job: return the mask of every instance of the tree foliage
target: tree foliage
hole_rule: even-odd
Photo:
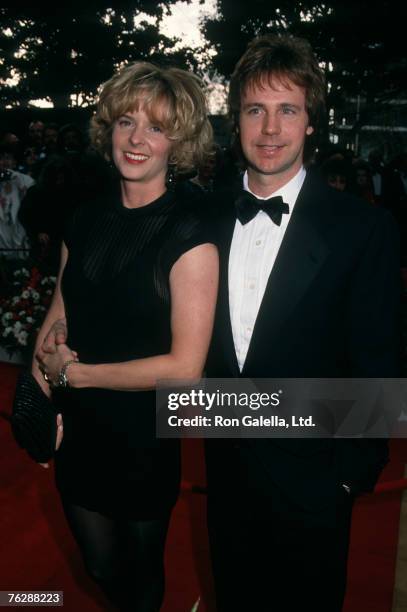
[[[320,61],[324,62],[329,83],[328,104],[331,108],[340,108],[346,98],[359,95],[370,102],[365,105],[360,121],[367,120],[368,109],[372,110],[381,101],[404,96],[407,90],[407,64],[404,39],[407,14],[405,4],[396,0],[378,0],[333,1],[279,0],[276,4],[259,0],[218,0],[219,19],[206,21],[204,32],[209,44],[217,50],[213,66],[228,79],[235,64],[246,48],[248,43],[254,36],[270,32],[287,32],[309,39]]]
[[[361,106],[360,123],[366,122],[379,103],[406,94],[406,73],[407,63],[404,47],[405,26],[407,19],[405,4],[396,0],[357,0],[353,1],[317,0],[282,0],[272,3],[261,0],[218,0],[219,17],[205,22],[203,30],[208,42],[199,54],[188,48],[181,49],[159,32],[160,22],[176,0],[146,0],[120,1],[114,3],[89,1],[81,3],[77,1],[55,5],[48,15],[36,2],[0,8],[0,106],[27,106],[30,99],[47,98],[57,107],[86,104],[93,100],[99,85],[111,76],[120,63],[141,59],[178,64],[208,75],[219,74],[228,79],[236,62],[254,36],[271,31],[290,32],[308,39],[325,67],[329,83],[328,104],[330,108],[341,109],[349,97],[360,96],[369,102]],[[210,55],[213,49],[218,53],[214,56]],[[76,98],[72,103],[71,94]]]
[[[27,4],[24,8],[10,7],[0,9],[1,28],[0,33],[0,78],[3,83],[0,95],[0,105],[25,106],[33,99],[48,99],[57,107],[86,104],[93,100],[99,85],[110,77],[118,66],[124,62],[138,60],[162,61],[165,50],[170,50],[174,43],[159,32],[160,20],[172,2],[163,4],[146,0],[128,2],[103,3],[99,2],[67,3],[55,4],[53,11],[47,14],[34,3]],[[171,55],[171,60],[179,64],[194,66],[194,56],[186,50]],[[145,12],[146,17],[135,25],[134,18]],[[5,87],[4,82],[11,84]]]

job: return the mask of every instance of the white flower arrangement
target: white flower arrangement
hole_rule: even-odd
[[[56,282],[56,276],[42,276],[37,268],[28,269],[24,267],[18,269],[13,272],[11,284],[12,288],[11,295],[0,300],[0,343],[9,353],[26,348],[29,344],[32,335],[38,331],[49,306]]]

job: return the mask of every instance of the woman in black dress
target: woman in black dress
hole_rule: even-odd
[[[179,443],[175,440],[157,440],[155,433],[155,388],[157,380],[199,378],[203,369],[211,333],[217,289],[218,256],[200,205],[188,201],[176,188],[167,188],[169,173],[187,171],[205,161],[211,149],[211,130],[206,113],[205,99],[196,77],[176,68],[162,69],[148,63],[134,63],[118,73],[103,86],[91,129],[92,143],[112,161],[120,176],[110,192],[78,208],[65,233],[60,274],[52,304],[39,335],[33,374],[49,394],[47,383],[64,386],[55,465],[57,483],[67,520],[80,547],[88,571],[118,608],[152,612],[160,609],[164,591],[163,552],[170,514],[179,492]]]

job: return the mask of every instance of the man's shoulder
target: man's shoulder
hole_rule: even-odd
[[[308,203],[310,210],[316,211],[322,219],[330,220],[335,219],[338,223],[342,222],[356,224],[361,223],[366,224],[375,224],[390,217],[389,212],[385,209],[374,205],[348,192],[342,192],[329,186],[319,175],[316,170],[308,171],[300,194],[304,204]]]

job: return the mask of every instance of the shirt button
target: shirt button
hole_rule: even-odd
[[[249,289],[253,290],[255,288],[255,284],[256,283],[252,282],[250,283],[249,284]]]
[[[247,333],[251,333],[252,329],[251,327],[247,327],[246,329]]]
[[[260,246],[262,244],[262,240],[259,239],[255,241],[255,245],[258,246]]]

